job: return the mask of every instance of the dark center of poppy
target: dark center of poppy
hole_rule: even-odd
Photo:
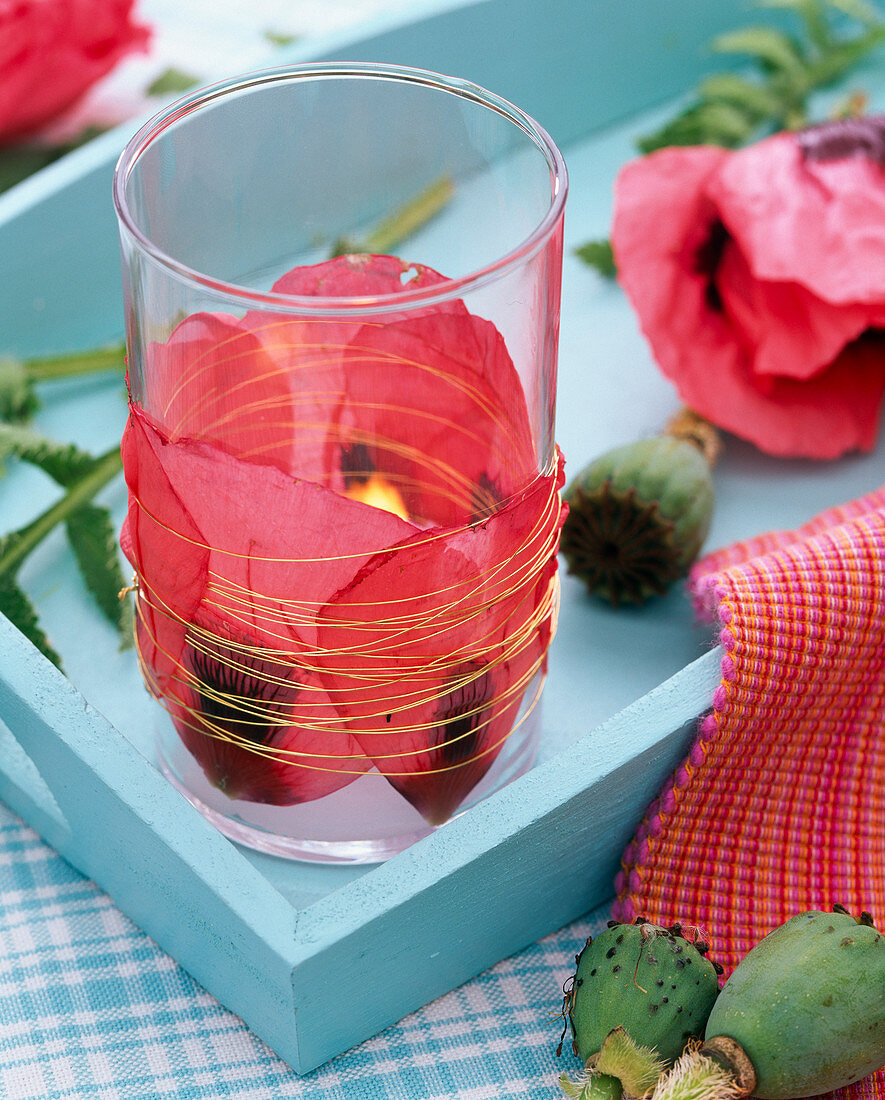
[[[474,523],[486,518],[494,511],[501,501],[501,495],[497,484],[484,470],[480,477],[471,490],[470,511],[470,522]]]
[[[710,309],[722,313],[723,305],[716,281],[717,272],[726,245],[730,239],[728,231],[720,219],[716,219],[711,225],[707,236],[695,253],[694,271],[706,278],[705,296]]]
[[[288,702],[293,694],[290,688],[261,675],[259,669],[244,668],[235,658],[222,657],[194,649],[191,662],[195,678],[194,686],[200,712],[211,725],[238,738],[258,744],[267,744],[281,727],[279,704]],[[255,702],[276,704],[265,717],[261,707],[254,706]]]
[[[480,734],[488,718],[487,708],[492,696],[491,676],[486,672],[472,678],[468,682],[459,684],[441,701],[442,705],[437,717],[442,736],[440,744],[441,766],[463,763],[470,758],[476,750]]]
[[[885,115],[844,119],[823,123],[798,132],[795,139],[805,161],[822,162],[862,155],[880,167],[885,167]]]
[[[872,327],[867,329],[847,345],[844,350],[850,349],[855,352],[870,353],[877,358],[882,358],[885,368],[885,328]]]
[[[376,467],[369,448],[365,443],[357,442],[341,447],[340,458],[340,468],[344,479],[345,489],[350,489],[356,486],[365,485],[376,471]]]

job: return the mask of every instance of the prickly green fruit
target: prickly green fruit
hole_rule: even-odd
[[[857,1081],[885,1064],[885,939],[865,912],[858,921],[841,908],[832,913],[812,911],[795,916],[762,939],[739,964],[723,988],[708,1020],[705,1039],[721,1062],[730,1060],[721,1043],[711,1044],[713,1038],[734,1040],[748,1057],[757,1076],[752,1095],[769,1100],[816,1095]]]
[[[667,1063],[678,1055],[690,1038],[701,1035],[718,992],[717,967],[703,956],[707,945],[685,939],[678,924],[667,930],[645,922],[618,924],[613,921],[608,929],[589,941],[579,956],[577,971],[567,998],[576,1054],[585,1062],[596,1059],[611,1031],[621,1028],[637,1046],[653,1049],[659,1059]]]
[[[700,420],[687,412],[667,429],[667,433],[615,448],[596,459],[574,478],[564,493],[570,509],[561,534],[561,550],[569,566],[569,572],[583,579],[590,591],[616,605],[625,602],[641,604],[653,595],[662,594],[685,573],[705,540],[713,512],[713,487],[710,469],[716,453],[716,437],[705,438]]]

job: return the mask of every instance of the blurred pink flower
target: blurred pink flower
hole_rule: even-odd
[[[619,274],[661,370],[674,382],[683,400],[714,423],[777,455],[830,459],[852,449],[871,450],[878,434],[885,378],[885,116],[830,123],[795,133],[782,133],[736,152],[706,146],[665,149],[627,165],[618,177],[612,243]]]
[[[44,126],[72,106],[96,82],[111,71],[126,54],[146,48],[150,31],[133,20],[134,0],[0,0],[0,144],[16,141]]]

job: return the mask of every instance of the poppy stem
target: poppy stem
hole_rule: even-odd
[[[454,192],[454,185],[448,177],[442,177],[397,209],[381,222],[362,239],[342,238],[334,243],[331,253],[332,258],[347,254],[387,254],[433,218],[450,200]]]
[[[89,351],[50,357],[30,358],[24,361],[25,370],[30,382],[41,382],[119,368],[123,365],[125,358],[125,345],[121,343]]]
[[[721,437],[715,426],[695,411],[684,406],[672,416],[665,426],[662,434],[685,440],[696,446],[711,468],[716,464],[722,449]]]
[[[55,503],[24,527],[5,537],[6,547],[5,552],[0,553],[0,576],[14,576],[20,565],[33,550],[59,523],[63,522],[79,508],[93,499],[100,490],[117,476],[123,466],[119,445],[115,447],[97,458],[91,469],[81,478]]]

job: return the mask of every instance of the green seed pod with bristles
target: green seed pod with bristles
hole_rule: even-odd
[[[619,1076],[629,1094],[641,1095],[654,1083],[662,1068],[680,1053],[690,1038],[701,1035],[718,992],[717,967],[705,957],[706,945],[683,938],[679,926],[667,929],[644,923],[614,924],[587,943],[579,957],[576,974],[567,998],[567,1009],[573,1032],[575,1053],[586,1063],[600,1072]],[[651,1051],[652,1067],[643,1065],[643,1051],[647,1062]],[[628,1038],[631,1043],[614,1042]]]
[[[663,594],[674,582],[683,577],[700,550],[710,526],[714,500],[711,466],[716,454],[715,434],[701,432],[698,419],[687,411],[663,434],[618,447],[597,458],[571,481],[564,494],[570,510],[563,527],[560,546],[570,573],[582,578],[590,591],[616,605],[626,602],[640,604],[655,595]]]

